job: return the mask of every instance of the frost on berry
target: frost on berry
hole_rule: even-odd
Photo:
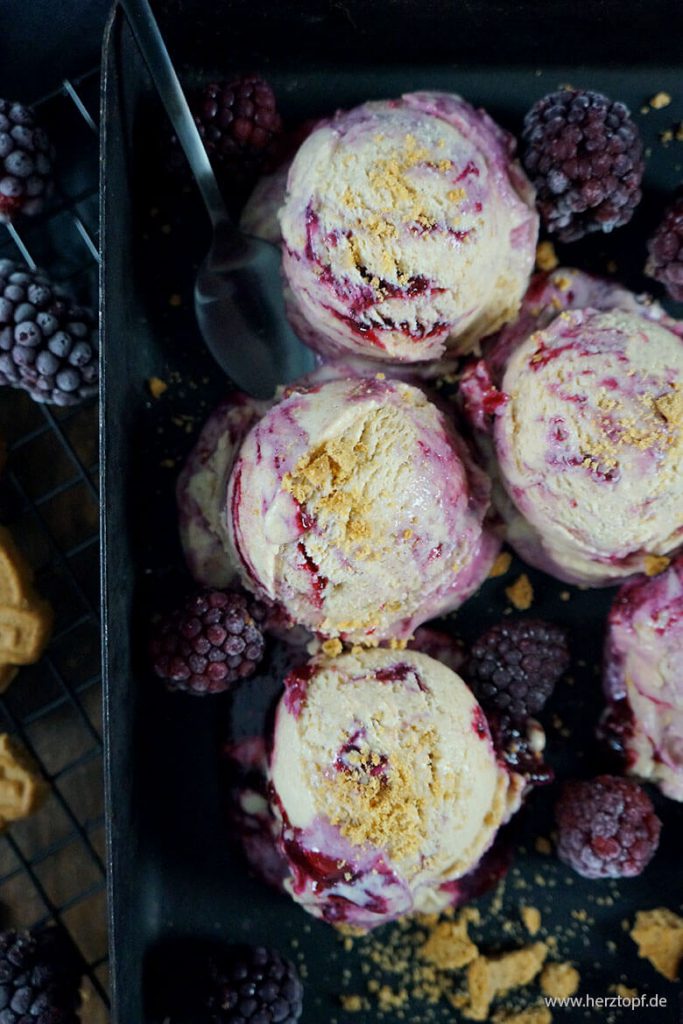
[[[596,231],[608,232],[629,222],[642,194],[640,187],[644,169],[643,147],[638,128],[625,105],[592,91],[565,89],[549,94],[537,102],[526,115],[523,133],[523,163],[537,191],[537,205],[549,232],[557,234],[561,241],[570,242]]]

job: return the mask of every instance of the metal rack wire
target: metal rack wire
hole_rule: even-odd
[[[23,670],[0,700],[0,730],[16,734],[36,760],[53,793],[44,810],[0,836],[0,921],[3,926],[31,927],[53,921],[67,929],[82,957],[84,976],[83,1024],[98,1024],[108,1019],[103,805],[101,777],[103,752],[100,723],[101,676],[99,656],[97,402],[66,410],[34,404],[22,391],[0,391],[0,430],[8,441],[9,461],[0,483],[0,512],[36,569],[36,585],[55,607],[55,630],[47,652],[39,664]],[[80,301],[96,302],[98,251],[98,69],[64,83],[37,104],[40,118],[58,141],[57,189],[46,211],[39,217],[0,229],[0,255],[43,267],[56,280],[67,284]]]

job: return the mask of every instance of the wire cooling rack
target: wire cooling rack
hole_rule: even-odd
[[[24,392],[0,389],[0,431],[8,442],[9,461],[0,481],[0,514],[36,571],[36,586],[55,608],[55,629],[46,654],[38,665],[24,668],[0,700],[0,730],[17,735],[35,759],[51,788],[50,800],[34,817],[15,824],[0,839],[0,927],[30,927],[56,921],[70,934],[82,957],[84,974],[83,1024],[100,1024],[108,1019],[101,713],[99,618],[97,404],[93,401],[70,410],[35,404]],[[57,182],[55,192],[44,214],[0,229],[0,255],[41,267],[71,290],[80,302],[94,305],[97,296],[98,234],[98,69],[76,79],[64,82],[36,105],[40,119],[57,146]]]

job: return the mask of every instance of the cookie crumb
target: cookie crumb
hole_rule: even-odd
[[[648,577],[656,576],[665,570],[670,565],[670,559],[666,556],[658,556],[650,554],[646,554],[644,559],[645,573]]]
[[[550,855],[552,852],[552,845],[549,839],[545,837],[537,837],[534,844],[536,851],[544,855]]]
[[[541,271],[552,271],[558,267],[559,261],[552,242],[548,241],[542,241],[537,245],[536,254],[536,266]]]
[[[408,645],[409,640],[405,638],[391,638],[389,641],[389,649],[394,650],[406,650]]]
[[[354,1013],[360,1012],[368,1007],[368,1001],[358,994],[344,994],[340,996],[340,1000],[342,1007],[345,1012]]]
[[[579,972],[569,963],[549,963],[545,965],[540,977],[540,985],[542,993],[548,997],[562,1000],[574,995],[579,988],[580,978]]]
[[[630,933],[632,938],[637,945],[639,956],[648,959],[658,972],[671,981],[677,981],[680,961],[683,957],[683,918],[666,908],[661,907],[646,911],[638,911],[635,924]]]
[[[499,995],[503,995],[513,989],[527,985],[538,975],[547,956],[548,950],[546,943],[539,942],[511,952],[490,957],[480,956],[470,964],[467,970],[467,984],[470,1003],[463,1008],[463,1015],[470,1020],[483,1021],[487,1019],[492,1001]]]
[[[552,1024],[552,1015],[548,1007],[539,1005],[519,1011],[503,1009],[494,1014],[493,1020],[493,1024]]]
[[[169,306],[176,308],[180,307],[182,303],[182,299],[181,295],[175,293],[170,296],[169,301]]]
[[[532,606],[534,595],[533,587],[527,575],[522,573],[511,587],[506,588],[505,592],[512,605],[518,610],[523,611],[527,610]]]
[[[405,1006],[409,999],[408,992],[404,989],[394,990],[389,986],[385,984],[380,987],[377,993],[377,998],[380,1011],[385,1012],[394,1009],[399,1009]]]
[[[490,570],[489,575],[490,578],[496,578],[505,575],[509,569],[512,561],[512,557],[510,553],[502,550],[496,558]]]
[[[157,399],[167,391],[168,385],[166,381],[158,377],[153,377],[148,380],[148,389],[153,398]]]
[[[335,657],[343,652],[343,646],[339,638],[331,638],[324,641],[322,645],[322,649],[325,655],[329,657]]]
[[[523,923],[527,931],[531,936],[535,936],[540,929],[542,920],[540,911],[536,907],[530,906],[522,906],[520,913]]]
[[[468,934],[468,925],[471,919],[470,915],[461,913],[456,920],[443,920],[434,927],[426,941],[419,951],[420,957],[442,970],[455,970],[469,964],[475,960],[479,954],[477,946],[473,943]]]
[[[559,595],[560,600],[564,602],[568,602],[571,598],[571,593],[566,590],[562,590]]]
[[[638,997],[639,994],[638,989],[629,987],[621,983],[609,986],[609,991],[619,996],[623,999],[632,1000]]]
[[[653,109],[658,110],[663,109],[670,105],[672,98],[666,91],[658,91],[649,101],[649,106]]]

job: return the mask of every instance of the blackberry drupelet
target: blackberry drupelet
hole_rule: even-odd
[[[98,384],[97,326],[95,318],[89,310],[76,305],[68,295],[52,283],[41,271],[19,266],[8,259],[0,259],[0,384],[26,390],[36,402],[70,406],[97,394]]]
[[[671,298],[677,301],[683,301],[683,195],[676,199],[666,212],[656,231],[648,243],[648,258],[645,269],[646,274],[663,285]]]
[[[490,628],[473,645],[466,665],[465,678],[485,710],[494,710],[515,720],[521,721],[539,712],[550,696],[557,681],[570,664],[566,633],[562,628],[539,620],[528,619],[501,623]]]
[[[557,234],[562,242],[572,242],[595,230],[607,232],[628,222],[642,195],[640,187],[644,169],[643,147],[638,128],[625,105],[611,100],[598,92],[568,89],[557,91],[537,101],[525,117],[523,136],[523,164],[537,191],[537,205],[549,232]]]
[[[210,990],[207,1002],[213,1024],[296,1024],[302,1013],[303,987],[294,965],[275,951],[262,947],[239,946],[227,951],[224,956],[213,958],[210,968]]]
[[[238,593],[219,590],[202,590],[189,596],[183,606],[162,619],[154,631],[150,645],[150,652],[154,670],[171,691],[182,691],[198,695],[225,692],[236,681],[252,675],[262,658],[265,644],[261,625],[267,612],[258,602]]]
[[[0,222],[9,222],[19,213],[30,215],[39,213],[51,185],[54,151],[44,131],[37,126],[34,112],[31,108],[18,103],[0,99]]]
[[[54,927],[35,934],[11,930],[0,933],[0,1024],[78,1024],[80,971],[74,953],[63,936]]]
[[[602,878],[633,877],[640,874],[652,858],[658,847],[661,823],[646,792],[633,780],[614,776],[604,775],[589,781],[578,781],[566,783],[554,810],[558,828],[557,851],[559,858],[583,876],[591,879]]]

